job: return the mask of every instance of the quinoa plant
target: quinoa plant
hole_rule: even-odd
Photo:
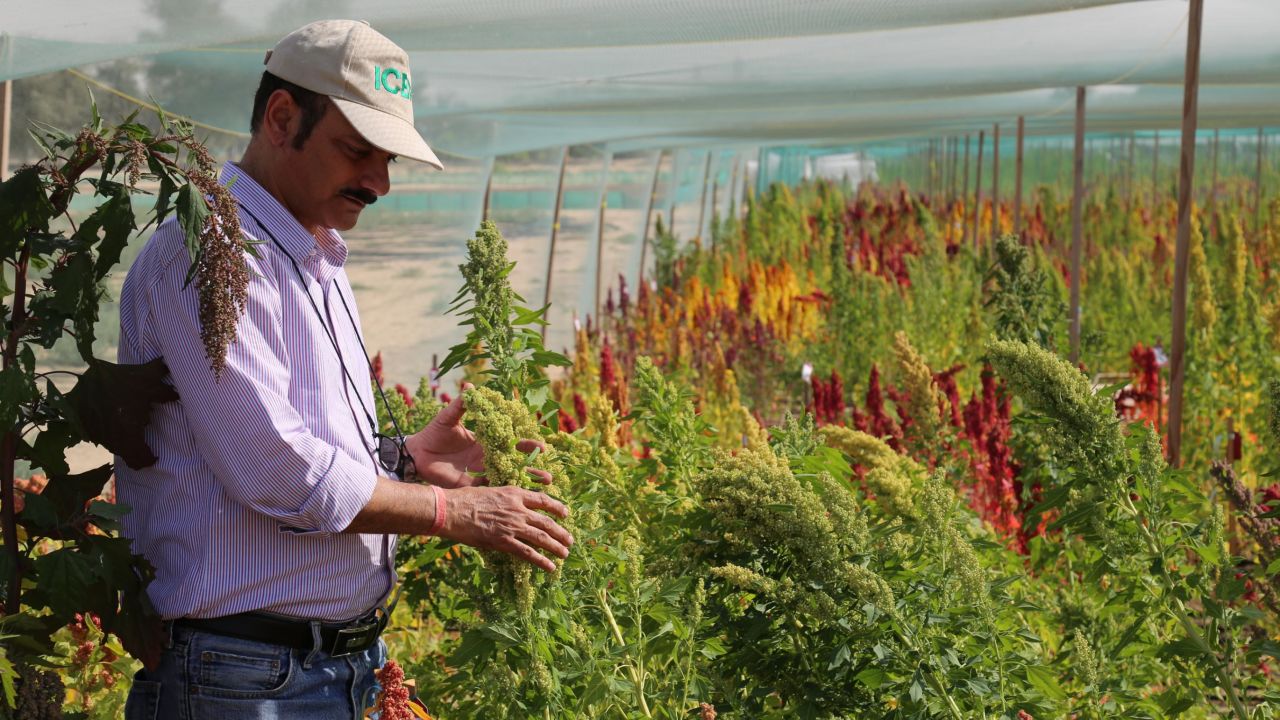
[[[1118,637],[1097,651],[1114,662],[1124,662],[1126,645],[1147,645],[1158,662],[1141,665],[1146,658],[1135,658],[1130,672],[1156,673],[1150,683],[1167,687],[1156,702],[1167,713],[1201,703],[1223,702],[1239,720],[1255,717],[1247,705],[1277,701],[1275,690],[1257,686],[1245,668],[1269,648],[1251,630],[1259,620],[1237,603],[1245,591],[1244,582],[1231,569],[1229,553],[1223,542],[1221,507],[1206,510],[1201,490],[1185,474],[1165,467],[1160,441],[1145,424],[1125,427],[1115,415],[1110,398],[1094,392],[1085,376],[1067,362],[1040,347],[1015,341],[992,341],[986,348],[991,362],[1030,411],[1047,419],[1042,429],[1059,465],[1058,485],[1047,489],[1035,512],[1055,515],[1051,529],[1082,538],[1085,544],[1074,544],[1079,570],[1110,587],[1108,605],[1128,608],[1130,621]],[[1148,703],[1119,675],[1097,690],[1138,707]],[[1194,682],[1172,682],[1178,676]]]

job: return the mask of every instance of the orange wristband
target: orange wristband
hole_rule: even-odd
[[[437,535],[445,523],[446,515],[446,500],[443,492],[438,486],[430,485],[435,497],[435,517],[432,525],[427,532],[428,535]]]

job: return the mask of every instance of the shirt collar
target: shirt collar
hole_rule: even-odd
[[[329,279],[344,265],[348,254],[346,243],[334,229],[323,229],[324,239],[318,242],[276,198],[233,162],[228,161],[222,166],[221,181],[250,216],[246,229],[254,236],[263,231],[258,222],[282,245],[288,255],[322,281]],[[270,238],[258,238],[269,243]]]

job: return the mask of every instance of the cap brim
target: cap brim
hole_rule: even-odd
[[[358,133],[372,145],[389,153],[428,164],[443,171],[443,166],[433,151],[412,124],[396,116],[365,105],[335,97],[331,99]]]

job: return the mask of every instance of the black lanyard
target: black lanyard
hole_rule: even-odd
[[[390,471],[397,471],[402,477],[405,458],[404,437],[392,412],[384,391],[379,385],[377,389],[397,437],[388,439],[396,443],[400,461],[391,469],[382,458],[382,440],[387,437],[382,435],[373,416],[364,405],[359,388],[346,367],[336,333],[336,328],[331,328],[309,290],[308,283],[298,263],[283,245],[257,216],[247,206],[237,201],[241,208],[289,260],[313,309],[335,352],[341,369],[347,382],[353,390],[370,427],[377,447],[377,454],[370,454],[375,463]],[[372,364],[351,310],[340,288],[335,285],[334,289],[337,293],[366,359],[372,381],[374,374]],[[355,422],[359,424],[354,408],[348,400],[348,407]]]

